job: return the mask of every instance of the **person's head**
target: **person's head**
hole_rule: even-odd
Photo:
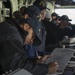
[[[26,10],[26,6],[22,6],[20,9],[21,14],[23,15],[24,13],[25,8]]]
[[[29,6],[27,11],[30,18],[31,17],[32,19],[39,20],[40,20],[41,16],[41,12],[40,9],[35,6]]]
[[[27,7],[23,6],[20,8],[20,13],[21,13],[23,18],[29,18],[27,11]]]
[[[56,19],[58,15],[54,12],[54,13],[51,14],[52,20],[56,20]]]
[[[45,0],[37,0],[32,4],[37,7],[41,10],[41,16],[42,14],[41,19],[42,20],[45,18],[46,14],[46,5],[47,5]]]
[[[61,23],[60,16],[57,16],[56,20],[56,24],[59,25]]]
[[[21,15],[20,11],[16,11],[14,12],[12,17],[16,19],[21,19],[22,17],[22,13]]]
[[[42,18],[41,16],[41,20],[44,20],[46,16],[46,10],[44,8],[41,12]]]
[[[32,28],[28,23],[23,23],[25,24],[21,24],[22,29],[28,32],[28,33],[25,40],[25,44],[29,44],[33,43],[33,42],[35,38],[34,32]]]
[[[67,15],[64,15],[60,17],[61,25],[65,26],[64,27],[68,26],[70,20],[71,21],[73,20],[69,19]]]
[[[37,31],[37,26],[35,24],[35,20],[34,20],[30,18],[26,19],[21,19],[19,23],[23,30],[27,31],[28,33],[28,35],[27,35],[25,40],[25,44],[29,44],[33,43],[35,45],[40,45],[41,41],[41,39],[40,39],[38,34],[40,33],[38,28],[38,30]]]

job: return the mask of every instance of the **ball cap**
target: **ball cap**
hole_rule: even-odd
[[[70,18],[66,15],[62,15],[60,18],[60,20],[68,21],[72,21],[73,20],[69,19]]]
[[[45,0],[37,0],[32,4],[35,6],[39,8],[40,10],[47,9],[46,7],[47,5]]]
[[[34,32],[36,37],[35,38],[33,44],[37,46],[41,44],[41,37],[39,36],[40,32],[39,30],[41,29],[41,24],[40,27],[38,27],[39,25],[36,24],[36,21],[31,18],[27,18],[29,19],[21,19],[20,22],[26,23],[30,25],[32,28]],[[37,22],[37,23],[38,23],[39,22]],[[36,26],[36,25],[37,25],[38,26]],[[37,28],[38,28],[38,29],[37,30]]]

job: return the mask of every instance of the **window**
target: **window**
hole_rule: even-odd
[[[60,8],[59,9],[55,9],[55,11],[58,15],[59,13],[59,16],[66,15],[70,18],[68,19],[72,19],[71,23],[74,24],[75,24],[75,9],[73,8],[63,8],[65,9]]]

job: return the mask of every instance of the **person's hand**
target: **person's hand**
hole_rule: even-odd
[[[50,55],[46,55],[41,58],[42,63],[44,63],[47,59],[53,57]]]
[[[52,62],[48,64],[48,74],[52,74],[56,73],[59,66],[57,62]]]
[[[43,64],[47,59],[53,57],[50,55],[46,55],[37,60],[37,62]]]
[[[25,42],[25,44],[29,44],[33,43],[32,36],[32,34],[28,34],[26,37]]]

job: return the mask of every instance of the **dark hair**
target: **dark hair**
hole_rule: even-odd
[[[58,16],[57,15],[56,20],[60,20],[60,16]]]
[[[13,16],[17,19],[21,19],[22,17],[21,13],[19,12],[21,11],[15,11],[13,14]]]
[[[58,14],[54,12],[50,15],[52,16],[56,16],[57,18]]]
[[[27,15],[27,7],[23,6],[20,8],[20,12],[22,15],[23,17],[26,13]]]

